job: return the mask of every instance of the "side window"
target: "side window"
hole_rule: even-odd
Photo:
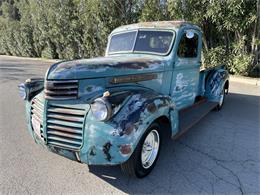
[[[179,49],[178,47],[177,55],[181,58],[193,58],[197,57],[198,53],[198,35],[195,33],[191,31],[186,31],[183,35],[179,44]]]

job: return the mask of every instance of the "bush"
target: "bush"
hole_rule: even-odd
[[[49,59],[53,59],[54,57],[54,52],[52,48],[48,46],[47,46],[42,50],[41,57]]]
[[[258,63],[258,64],[254,66],[250,71],[249,69],[249,76],[253,77],[260,78],[260,63]]]
[[[226,55],[225,50],[222,46],[217,47],[213,48],[212,48],[207,51],[204,50],[203,52],[202,59],[203,67],[207,68],[214,67],[219,65],[226,64],[228,60],[228,56]]]
[[[253,56],[249,54],[246,53],[244,45],[245,45],[246,37],[247,36],[243,36],[241,40],[240,39],[237,43],[233,43],[232,47],[232,51],[229,57],[228,64],[228,68],[231,74],[235,74],[247,76],[249,75],[249,72],[252,68],[253,60]]]
[[[219,65],[224,64],[228,67],[227,68],[231,74],[234,74],[247,76],[253,74],[257,74],[258,70],[259,69],[255,68],[254,73],[252,73],[253,57],[252,55],[246,53],[243,48],[245,39],[243,39],[237,43],[233,44],[231,48],[230,49],[230,53],[227,53],[223,46],[219,46],[214,48],[212,48],[207,51],[205,51],[204,49],[202,58],[203,66],[206,68],[214,67]]]
[[[228,66],[228,68],[231,74],[235,74],[248,76],[250,67],[253,62],[253,57],[252,55],[244,54],[234,55],[232,54],[229,59]]]

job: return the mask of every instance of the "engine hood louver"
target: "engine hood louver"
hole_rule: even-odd
[[[78,97],[78,89],[79,85],[78,80],[57,81],[48,81],[48,79],[45,83],[44,94],[45,92],[45,98],[48,99],[58,100],[77,99]]]

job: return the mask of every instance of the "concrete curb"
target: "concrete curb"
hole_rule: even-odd
[[[238,76],[230,75],[230,81],[232,82],[236,82],[249,84],[253,85],[260,86],[260,78],[251,78],[240,76]]]
[[[49,59],[41,58],[25,57],[14,56],[4,55],[0,55],[0,58],[5,59],[19,59],[26,60],[30,60],[34,61],[32,60],[39,61],[52,62],[54,63],[62,60],[58,59]]]

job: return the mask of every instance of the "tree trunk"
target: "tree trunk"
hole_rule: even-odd
[[[228,54],[230,49],[230,39],[229,32],[227,29],[225,34],[226,48],[226,54]]]
[[[202,39],[203,44],[206,51],[208,51],[208,47],[207,42],[205,35],[206,34],[203,34]]]
[[[213,42],[213,26],[211,22],[208,23],[209,31],[208,30],[209,34],[209,48],[211,48],[215,47],[214,43]]]
[[[257,13],[256,11],[257,15],[256,22],[255,22],[253,34],[252,41],[251,49],[251,53],[255,55],[254,58],[254,64],[256,65],[259,61],[259,52],[258,50],[260,49],[258,44],[257,46],[255,42],[257,40],[255,39],[260,39],[260,12],[259,14],[260,10],[260,1],[258,0],[257,1],[257,6],[256,4],[257,8]]]
[[[257,33],[257,29],[259,17],[259,0],[257,0],[256,4],[257,12],[256,12],[257,14],[256,19],[253,30],[252,37],[251,49],[251,53],[254,54],[255,50],[255,42],[257,34],[256,31]]]

